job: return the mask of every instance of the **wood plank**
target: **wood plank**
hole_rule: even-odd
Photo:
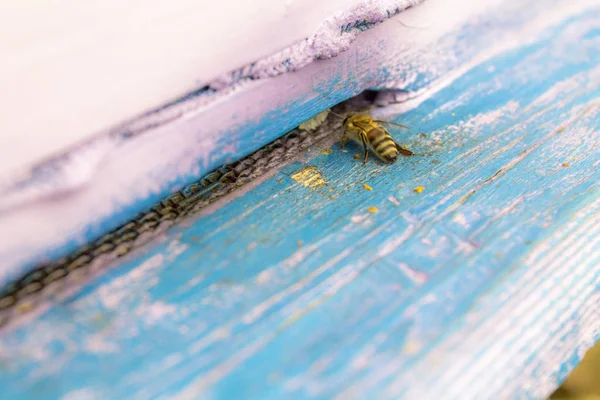
[[[481,63],[395,121],[411,126],[411,132],[393,131],[397,140],[422,155],[403,159],[390,167],[371,160],[365,167],[352,157],[359,147],[324,152],[315,147],[300,161],[284,167],[273,177],[211,213],[168,232],[162,239],[32,320],[0,337],[0,382],[5,398],[78,398],[240,398],[407,398],[499,398],[510,397],[540,398],[549,394],[599,335],[600,228],[600,9],[576,16],[547,31],[539,40]]]
[[[1,124],[4,134],[0,138],[0,165],[2,174],[19,172],[81,143],[132,118],[137,117],[200,89],[221,76],[271,55],[314,34],[324,20],[339,11],[353,7],[355,0],[336,0],[325,2],[302,0],[291,3],[269,0],[239,3],[234,7],[221,3],[203,3],[187,0],[169,4],[154,0],[124,4],[114,0],[92,0],[84,3],[70,2],[59,8],[52,3],[39,2],[35,8],[12,2],[2,2],[0,48],[4,62],[0,66],[0,109],[4,110]],[[260,29],[266,25],[272,30]]]
[[[269,78],[239,81],[231,88],[217,92],[199,91],[149,115],[118,127],[65,156],[51,159],[29,173],[15,174],[9,171],[0,180],[0,284],[5,284],[36,267],[61,257],[131,220],[168,195],[199,179],[216,168],[250,154],[321,111],[370,88],[393,88],[405,90],[418,102],[470,69],[493,56],[533,41],[546,29],[598,5],[596,0],[547,0],[541,1],[503,0],[429,0],[394,17],[394,13],[417,0],[388,0],[370,3],[368,7],[359,6],[354,12],[333,16],[314,39],[323,46],[318,48],[334,58],[317,60],[296,71],[272,77],[270,72],[277,73],[285,71],[278,67],[266,74]],[[270,62],[279,61],[288,68],[286,49]],[[307,52],[294,53],[304,62],[316,50],[309,47]],[[364,19],[375,27],[364,32]],[[300,44],[293,49],[307,50]],[[327,49],[347,50],[330,53]],[[31,229],[31,221],[35,221],[36,229]]]

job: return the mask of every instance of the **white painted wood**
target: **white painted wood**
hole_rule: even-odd
[[[264,0],[219,2],[190,0],[169,1],[159,0],[98,0],[76,1],[38,0],[22,1],[0,0],[0,154],[0,171],[22,168],[40,161],[116,124],[159,106],[204,85],[219,75],[269,55],[314,33],[321,22],[336,12],[357,4],[358,0]]]

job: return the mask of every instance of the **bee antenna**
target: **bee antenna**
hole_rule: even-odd
[[[344,119],[346,118],[341,115],[336,113],[331,110],[330,109],[330,113],[342,119]]]

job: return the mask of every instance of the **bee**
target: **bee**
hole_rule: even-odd
[[[411,156],[414,154],[409,150],[404,148],[397,144],[383,125],[388,125],[395,126],[401,129],[409,129],[408,127],[387,121],[376,120],[366,114],[354,114],[345,118],[343,123],[344,131],[340,145],[342,149],[349,138],[364,146],[363,166],[367,163],[369,150],[371,150],[378,158],[387,163],[394,163],[397,159],[399,154],[406,156]]]

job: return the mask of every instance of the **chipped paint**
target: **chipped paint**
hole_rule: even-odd
[[[360,223],[366,220],[369,216],[369,214],[365,213],[364,214],[354,215],[351,218],[352,223]]]
[[[400,203],[396,197],[392,196],[388,197],[388,200],[394,204],[394,205],[399,206],[400,204]]]
[[[410,279],[416,284],[421,285],[425,283],[428,279],[428,275],[425,273],[412,268],[405,263],[398,263],[398,268]]]
[[[137,285],[149,274],[164,266],[165,258],[164,254],[157,254],[147,260],[138,267],[125,275],[116,279],[100,288],[101,298],[103,304],[106,309],[114,310],[121,306],[125,298],[130,295]]]
[[[81,389],[72,391],[64,395],[60,400],[99,400],[103,398],[99,393],[97,393],[91,389],[85,388],[87,389]]]
[[[452,222],[454,222],[458,224],[463,228],[467,229],[469,228],[469,224],[467,219],[465,215],[462,213],[459,212],[455,214],[452,220]]]
[[[271,275],[271,271],[267,270],[263,270],[256,278],[255,281],[259,284],[264,284],[268,282],[272,279]]]
[[[0,338],[3,370],[0,381],[5,397],[35,399],[42,384],[47,397],[58,398],[86,386],[108,398],[162,397],[169,398],[237,398],[241,386],[250,397],[337,398],[545,398],[598,337],[600,266],[600,202],[599,197],[600,125],[597,35],[590,34],[590,24],[598,26],[600,9],[553,27],[535,43],[494,58],[467,73],[400,118],[402,122],[419,129],[397,139],[430,154],[391,165],[359,165],[338,149],[325,156],[316,146],[309,161],[335,190],[309,190],[289,177],[305,166],[300,162],[282,167],[277,174],[211,213],[167,234],[165,240],[133,255],[86,288]],[[123,285],[109,286],[120,279],[128,290],[121,306],[107,310],[101,298],[124,291]],[[148,324],[142,310],[157,304],[157,322]],[[569,82],[557,97],[544,96],[559,81]],[[120,353],[105,351],[95,335],[103,335]],[[441,147],[425,147],[431,133]],[[426,186],[426,195],[414,195],[413,187]],[[447,105],[447,111],[432,116],[439,105]],[[375,191],[364,191],[361,182],[369,182]],[[559,167],[567,160],[576,160],[569,169]],[[565,59],[564,50],[582,57]],[[369,206],[378,207],[378,215],[368,213]],[[104,312],[106,321],[97,322],[99,312]],[[460,125],[470,130],[460,137]]]
[[[515,49],[535,41],[542,31],[596,5],[595,0],[582,0],[574,4],[559,0],[522,4],[526,11],[517,13],[520,5],[493,0],[458,2],[428,1],[403,13],[402,20],[412,26],[429,25],[427,30],[408,29],[397,23],[381,23],[367,33],[356,37],[356,41],[333,62],[317,62],[290,74],[284,74],[258,84],[250,83],[230,91],[224,89],[220,96],[193,95],[156,114],[135,122],[128,133],[137,133],[116,147],[85,187],[67,195],[17,210],[10,217],[0,216],[4,240],[0,242],[0,279],[5,283],[41,260],[59,257],[125,222],[153,203],[229,160],[237,159],[272,140],[320,111],[354,95],[369,86],[401,88],[411,93],[400,109],[388,110],[392,114],[413,109],[464,76],[508,49]],[[485,14],[486,8],[491,2],[500,6],[493,15]],[[30,220],[37,220],[35,232],[24,228]],[[485,64],[486,72],[499,67]],[[40,218],[48,215],[61,216],[53,219]],[[493,79],[478,84],[494,84]],[[426,23],[429,16],[435,23]],[[395,38],[382,42],[380,38]],[[521,77],[528,71],[525,65]],[[60,182],[60,176],[51,181]]]

